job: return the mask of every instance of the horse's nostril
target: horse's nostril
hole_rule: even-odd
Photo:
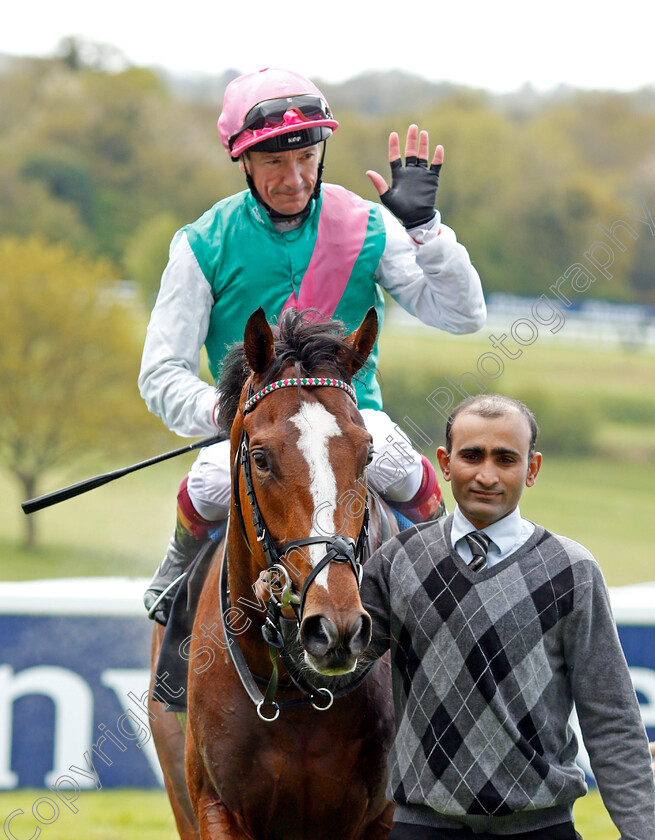
[[[307,652],[314,656],[322,656],[335,644],[337,637],[337,631],[335,626],[331,620],[324,616],[318,615],[310,616],[303,620],[300,632],[300,640],[303,647]]]
[[[353,655],[358,656],[367,648],[370,642],[372,629],[371,619],[367,613],[363,613],[353,622],[346,635],[344,641],[344,645]]]
[[[358,615],[346,629],[340,634],[333,621],[325,616],[319,615],[309,616],[303,620],[300,632],[300,641],[304,649],[313,656],[322,657],[328,654],[336,654],[338,649],[342,655],[358,656],[369,646],[372,626],[370,617],[366,612]]]

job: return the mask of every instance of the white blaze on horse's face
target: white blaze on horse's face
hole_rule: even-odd
[[[321,530],[317,529],[314,515],[312,515],[312,528],[309,536],[316,536],[334,532],[334,512],[336,508],[337,494],[336,479],[329,458],[329,441],[331,437],[340,436],[342,432],[334,416],[319,402],[306,402],[300,411],[289,420],[299,429],[298,448],[309,466],[310,492],[314,505],[314,511],[318,511],[319,505],[324,513],[321,518]],[[312,565],[316,565],[322,558],[325,552],[324,544],[308,546]],[[315,582],[327,589],[329,563],[316,577]]]

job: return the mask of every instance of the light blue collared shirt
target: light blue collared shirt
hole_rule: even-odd
[[[482,529],[491,539],[487,556],[487,565],[492,566],[500,562],[511,554],[527,541],[534,531],[535,527],[534,523],[521,517],[519,507],[501,519]],[[472,554],[465,536],[477,530],[473,524],[467,519],[457,506],[453,515],[451,535],[451,542],[457,552],[468,565],[472,559]]]

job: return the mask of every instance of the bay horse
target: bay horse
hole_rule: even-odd
[[[337,322],[316,323],[309,315],[291,310],[281,315],[276,337],[260,308],[247,321],[243,345],[226,358],[220,389],[219,418],[221,427],[231,428],[232,500],[225,542],[213,555],[198,603],[189,652],[187,732],[151,693],[149,700],[153,734],[180,837],[185,840],[384,840],[392,827],[393,805],[386,800],[387,756],[394,733],[389,659],[364,663],[372,623],[359,598],[360,564],[375,546],[372,536],[374,513],[366,488],[366,467],[372,458],[371,438],[358,411],[351,382],[373,347],[378,327],[376,312],[371,308],[357,330],[345,337]],[[152,660],[156,662],[163,629],[155,624]]]

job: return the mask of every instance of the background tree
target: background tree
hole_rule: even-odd
[[[377,194],[364,174],[368,168],[388,173],[387,139],[390,129],[403,133],[411,120],[428,129],[433,143],[443,142],[447,152],[437,200],[445,221],[456,230],[483,278],[485,291],[533,296],[547,287],[599,237],[597,223],[609,224],[653,197],[653,149],[655,145],[655,94],[649,89],[632,93],[586,92],[559,89],[543,95],[528,88],[502,96],[462,87],[435,83],[397,72],[367,75],[324,89],[342,127],[329,142],[325,178],[377,201]],[[0,69],[0,232],[26,236],[38,233],[52,241],[62,241],[91,256],[108,256],[124,278],[145,283],[148,296],[166,254],[164,227],[190,223],[216,201],[245,187],[243,175],[220,146],[215,127],[225,85],[234,72],[195,83],[130,65],[110,47],[74,38],[62,42],[58,58],[7,61]],[[650,270],[652,237],[643,234],[628,253],[616,254],[613,279],[594,284],[594,297],[655,304],[655,273]],[[164,242],[161,260],[155,256],[158,240]]]
[[[129,277],[143,290],[148,308],[154,304],[160,285],[161,276],[168,260],[169,248],[173,235],[181,225],[170,213],[159,213],[146,221],[136,231],[126,248],[124,256],[124,263]]]
[[[0,240],[0,449],[0,459],[19,483],[24,498],[35,497],[42,475],[56,467],[66,466],[95,450],[105,455],[117,454],[144,457],[173,439],[144,408],[136,387],[143,328],[141,307],[123,293],[110,264],[75,254],[67,245],[52,245],[39,238],[6,237]],[[30,547],[36,543],[35,517],[25,517],[25,543]]]

